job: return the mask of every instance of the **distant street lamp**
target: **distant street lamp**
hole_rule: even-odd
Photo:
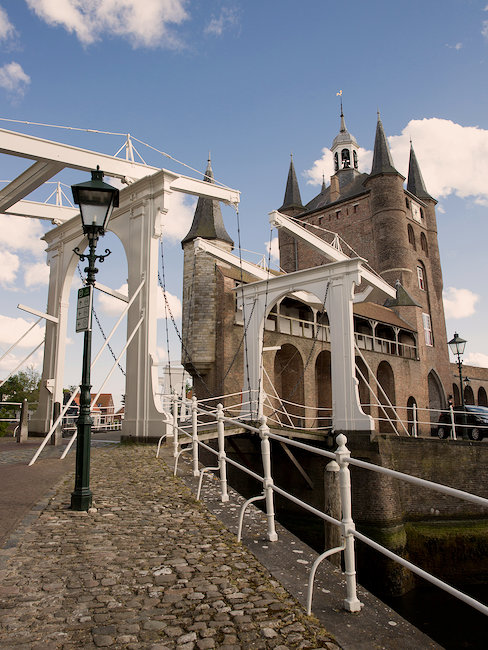
[[[466,424],[465,403],[463,382],[462,371],[462,362],[461,357],[464,353],[465,348],[467,341],[459,337],[458,333],[455,333],[453,338],[448,344],[452,353],[457,356],[457,360],[459,375],[460,390],[461,402],[463,413],[463,424]],[[466,430],[464,426],[463,431],[463,437],[466,437]]]
[[[103,173],[98,166],[96,171],[91,172],[91,181],[73,185],[72,190],[74,202],[79,206],[82,223],[83,233],[88,236],[89,254],[80,253],[78,247],[73,250],[79,257],[81,261],[88,260],[88,266],[84,269],[87,274],[86,285],[89,290],[89,311],[86,323],[76,331],[84,331],[84,343],[82,369],[82,379],[80,387],[80,409],[77,421],[77,436],[75,482],[75,488],[71,495],[71,510],[86,511],[92,506],[92,493],[90,489],[90,460],[91,428],[93,421],[90,415],[91,399],[90,369],[91,363],[91,342],[92,338],[91,319],[92,292],[98,270],[95,266],[97,258],[101,263],[112,252],[106,249],[104,255],[96,255],[95,252],[99,237],[105,234],[106,227],[113,210],[119,203],[119,190],[103,182]]]

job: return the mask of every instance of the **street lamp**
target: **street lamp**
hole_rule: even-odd
[[[91,363],[91,311],[93,287],[95,283],[95,277],[98,270],[95,266],[97,258],[101,262],[112,252],[106,249],[104,255],[96,255],[95,252],[99,237],[105,234],[106,227],[114,207],[118,207],[119,199],[119,190],[103,182],[103,173],[97,165],[97,169],[91,172],[91,181],[73,185],[72,190],[74,202],[79,206],[83,232],[88,238],[89,253],[86,255],[75,248],[74,251],[81,261],[88,260],[88,266],[84,269],[87,274],[86,285],[89,291],[88,310],[88,317],[85,324],[76,331],[84,331],[84,343],[82,369],[82,379],[80,387],[80,409],[77,421],[77,436],[75,482],[75,488],[71,495],[71,510],[86,511],[92,506],[92,493],[90,489],[90,458],[91,428],[93,421],[90,415],[91,399],[90,369]]]
[[[462,364],[461,355],[463,355],[467,341],[459,337],[458,333],[454,333],[454,338],[449,341],[448,344],[453,355],[457,356],[457,360],[459,375],[460,388],[461,404],[463,412],[462,420],[464,424],[466,424],[465,405],[463,382],[462,371]],[[464,427],[463,432],[463,437],[466,437],[466,431]]]

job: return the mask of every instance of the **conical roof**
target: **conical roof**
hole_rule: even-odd
[[[411,142],[410,153],[409,166],[407,186],[407,190],[417,197],[421,199],[427,198],[428,200],[433,198],[428,194],[413,147]]]
[[[293,161],[293,156],[291,153],[291,158],[285,193],[283,205],[278,209],[281,210],[293,207],[303,207],[298,183]]]
[[[393,173],[400,174],[395,168],[387,140],[380,117],[379,112],[378,113],[378,117],[372,165],[370,176],[383,173]]]
[[[341,120],[340,131],[338,135],[334,139],[331,148],[332,152],[336,147],[348,144],[352,144],[358,146],[357,142],[354,136],[348,132],[347,127],[346,129],[345,121],[342,109],[342,102],[341,105]]]
[[[213,240],[217,239],[234,245],[233,241],[227,232],[224,225],[219,201],[206,197],[199,197],[195,211],[192,225],[188,233],[182,241],[182,245],[199,237],[209,240]],[[211,165],[210,155],[207,166],[203,179],[205,182],[214,183],[213,171]]]

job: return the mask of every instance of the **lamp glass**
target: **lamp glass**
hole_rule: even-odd
[[[448,343],[452,353],[459,356],[463,354],[464,352],[467,341],[463,339],[455,332],[454,338],[450,341]]]

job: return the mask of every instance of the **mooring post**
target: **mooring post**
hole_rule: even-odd
[[[28,438],[28,410],[27,399],[24,399],[22,403],[20,414],[20,418],[18,430],[16,438],[18,443],[27,442]]]
[[[229,497],[227,489],[226,460],[224,426],[224,417],[223,406],[220,402],[217,407],[217,420],[218,442],[219,452],[218,456],[219,460],[219,467],[221,490],[221,501],[225,502],[229,501]]]
[[[346,586],[346,598],[342,604],[347,611],[356,612],[360,611],[362,604],[357,597],[354,543],[354,536],[352,532],[356,529],[352,518],[351,495],[351,488],[349,464],[350,453],[346,446],[347,439],[345,435],[339,434],[336,439],[338,447],[335,453],[337,462],[340,468],[339,475],[341,499],[342,511],[342,532],[345,542],[344,560],[345,564]]]
[[[340,468],[338,464],[335,460],[331,460],[325,467],[324,476],[324,513],[337,520],[341,520],[341,501],[339,475]],[[325,534],[325,550],[341,546],[341,531],[339,526],[328,522],[324,520]],[[337,553],[329,557],[329,561],[337,567],[341,567],[341,555]]]
[[[199,466],[199,456],[198,433],[198,423],[197,400],[196,396],[193,396],[191,405],[192,413],[192,436],[193,470],[193,474],[196,478],[200,475]]]
[[[269,429],[266,416],[262,415],[260,418],[261,423],[260,428],[261,448],[263,468],[263,488],[266,504],[267,530],[267,536],[269,541],[277,541],[278,537],[275,528],[274,494],[273,487],[273,482],[271,468],[271,455],[269,437]]]
[[[413,417],[413,437],[418,437],[418,426],[417,419],[418,415],[417,411],[417,407],[416,403],[413,403],[412,409]]]
[[[173,393],[172,399],[173,419],[172,417],[173,440],[173,455],[176,459],[178,455],[178,406],[177,397],[176,393]]]

